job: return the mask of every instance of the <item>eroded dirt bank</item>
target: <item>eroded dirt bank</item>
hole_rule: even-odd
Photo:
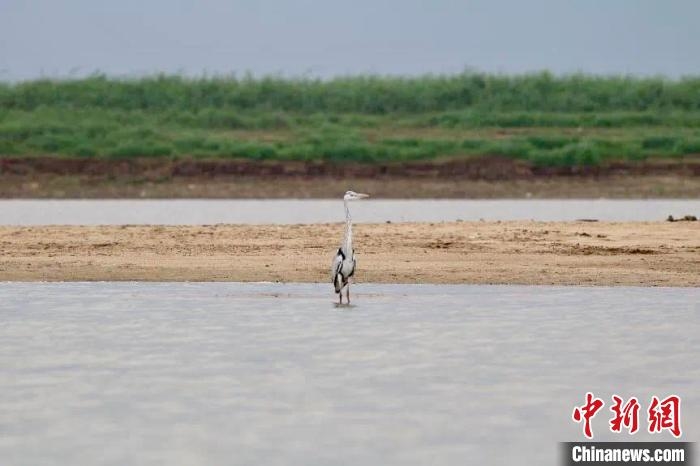
[[[497,198],[501,197],[570,198],[700,197],[700,160],[692,157],[631,163],[620,162],[598,167],[536,167],[521,161],[502,157],[492,156],[425,162],[365,164],[347,163],[277,161],[164,159],[76,159],[52,157],[0,158],[0,198],[278,198],[282,197],[323,198],[336,197],[349,186],[388,198]]]

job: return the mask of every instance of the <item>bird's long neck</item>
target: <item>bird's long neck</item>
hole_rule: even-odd
[[[347,200],[344,200],[344,204],[346,217],[346,222],[344,238],[343,243],[343,249],[346,254],[352,254],[352,221],[348,204]]]

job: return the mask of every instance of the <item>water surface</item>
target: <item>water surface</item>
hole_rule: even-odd
[[[639,397],[644,408],[650,396],[682,395],[684,439],[697,440],[700,430],[700,351],[696,342],[700,329],[700,289],[399,285],[358,285],[354,308],[335,308],[328,284],[142,283],[73,283],[51,284],[0,283],[0,457],[3,465],[179,465],[246,464],[291,465],[558,464],[558,440],[582,440],[581,427],[570,420],[571,411],[589,389],[608,403],[611,393]],[[607,432],[608,406],[593,423],[597,440],[618,440],[622,437]],[[638,433],[635,440],[648,439],[648,434]],[[671,440],[667,433],[653,438]]]
[[[223,223],[246,224],[286,224],[338,222],[344,219],[342,200],[192,200],[0,200],[0,225],[39,225],[52,224],[75,225],[122,224],[211,224]],[[689,214],[700,216],[700,200],[391,200],[370,200],[352,203],[353,218],[357,222],[386,222],[432,221],[521,220],[559,221],[593,219],[615,221],[660,221],[671,215],[677,217]]]

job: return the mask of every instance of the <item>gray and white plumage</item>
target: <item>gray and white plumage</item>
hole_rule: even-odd
[[[334,258],[332,269],[332,274],[335,292],[339,294],[348,284],[349,280],[353,275],[356,267],[356,258],[355,260],[354,250],[351,258],[346,260],[346,256],[341,246]]]
[[[350,301],[349,293],[350,279],[354,274],[357,262],[353,248],[352,229],[352,222],[348,202],[369,197],[367,194],[359,193],[352,191],[347,191],[343,197],[346,216],[345,234],[342,243],[334,257],[331,268],[331,276],[335,291],[339,296],[340,302],[342,305],[342,291],[346,289],[346,294],[348,305]]]

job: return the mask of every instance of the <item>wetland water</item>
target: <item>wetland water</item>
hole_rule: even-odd
[[[682,424],[685,441],[697,440],[700,433],[700,317],[700,289],[399,285],[360,284],[354,289],[355,307],[335,308],[329,284],[147,283],[0,283],[0,457],[3,465],[151,465],[265,464],[282,465],[375,464],[379,465],[558,464],[558,441],[582,440],[581,427],[570,420],[572,410],[590,390],[607,402],[592,424],[597,441],[628,438],[608,431],[610,395],[637,396],[645,408],[651,395],[680,394],[683,398]],[[652,437],[641,431],[633,439],[672,440],[668,433]]]
[[[0,200],[0,225],[20,225],[179,224],[211,224],[222,223],[245,224],[274,224],[325,223],[343,221],[342,200]],[[669,216],[700,215],[700,200],[423,200],[370,200],[352,204],[353,219],[359,222],[409,222],[499,220],[571,221],[584,218],[605,221],[663,221]]]

